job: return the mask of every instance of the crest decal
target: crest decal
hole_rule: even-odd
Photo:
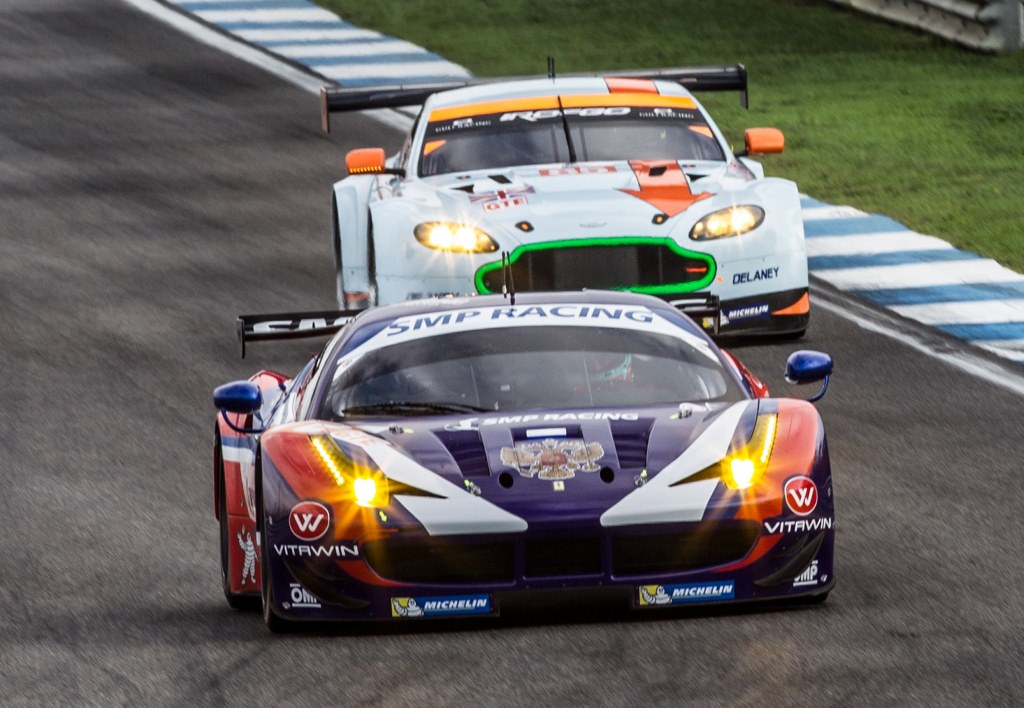
[[[517,469],[522,476],[547,480],[563,480],[575,477],[576,472],[597,472],[601,467],[596,463],[605,453],[600,443],[595,442],[587,444],[582,439],[561,439],[548,438],[541,440],[534,440],[519,442],[513,447],[501,447],[500,456],[503,464]]]
[[[504,208],[522,206],[528,202],[525,195],[535,193],[533,186],[525,186],[521,187],[513,187],[508,189],[469,195],[470,203],[479,203],[485,211],[492,211]]]

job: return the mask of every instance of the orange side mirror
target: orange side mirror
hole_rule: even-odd
[[[345,162],[347,170],[351,174],[364,174],[383,173],[385,169],[385,153],[383,148],[364,148],[351,151],[347,153]]]
[[[783,152],[785,140],[781,130],[774,128],[752,128],[745,131],[746,154],[751,156],[767,154],[779,153]]]

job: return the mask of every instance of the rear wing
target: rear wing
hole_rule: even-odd
[[[709,294],[705,296],[698,296],[691,298],[672,300],[668,303],[695,321],[698,326],[705,330],[709,330],[713,335],[718,335],[721,327],[721,307],[719,295]]]
[[[241,358],[245,357],[247,342],[318,337],[333,335],[350,323],[363,310],[348,310],[346,311],[313,311],[309,312],[243,315],[239,316],[237,322],[237,332],[241,347]]]
[[[373,88],[350,88],[322,87],[320,92],[322,128],[326,134],[330,132],[330,113],[397,107],[422,104],[433,93],[465,87],[527,79],[550,78],[546,76],[525,77],[497,77],[448,82],[392,85]],[[624,78],[674,81],[691,91],[739,91],[742,108],[748,108],[748,91],[747,72],[743,63],[734,65],[656,69],[614,72],[559,74],[563,77],[583,77]]]

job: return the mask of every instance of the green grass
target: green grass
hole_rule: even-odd
[[[386,3],[361,0],[317,0],[348,21],[417,43],[483,76],[544,74],[547,56],[554,55],[560,72],[743,63],[749,68],[751,110],[739,109],[736,95],[704,94],[700,96],[724,132],[739,146],[744,128],[771,124],[787,134],[786,153],[765,159],[766,172],[795,180],[803,192],[823,200],[890,215],[915,230],[942,237],[960,247],[990,256],[1021,272],[1024,267],[1024,52],[1000,56],[977,54],[926,35],[842,9],[821,0],[561,0],[406,0]]]

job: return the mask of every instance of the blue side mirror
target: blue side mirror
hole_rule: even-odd
[[[793,384],[803,384],[823,381],[823,385],[820,391],[813,397],[806,400],[813,402],[819,400],[825,393],[828,387],[829,378],[833,370],[833,362],[831,357],[826,353],[808,350],[800,350],[790,355],[787,361],[785,373],[786,381]]]
[[[241,414],[253,414],[261,408],[263,400],[260,388],[254,383],[250,381],[235,381],[215,388],[213,396],[215,407],[223,411]]]

